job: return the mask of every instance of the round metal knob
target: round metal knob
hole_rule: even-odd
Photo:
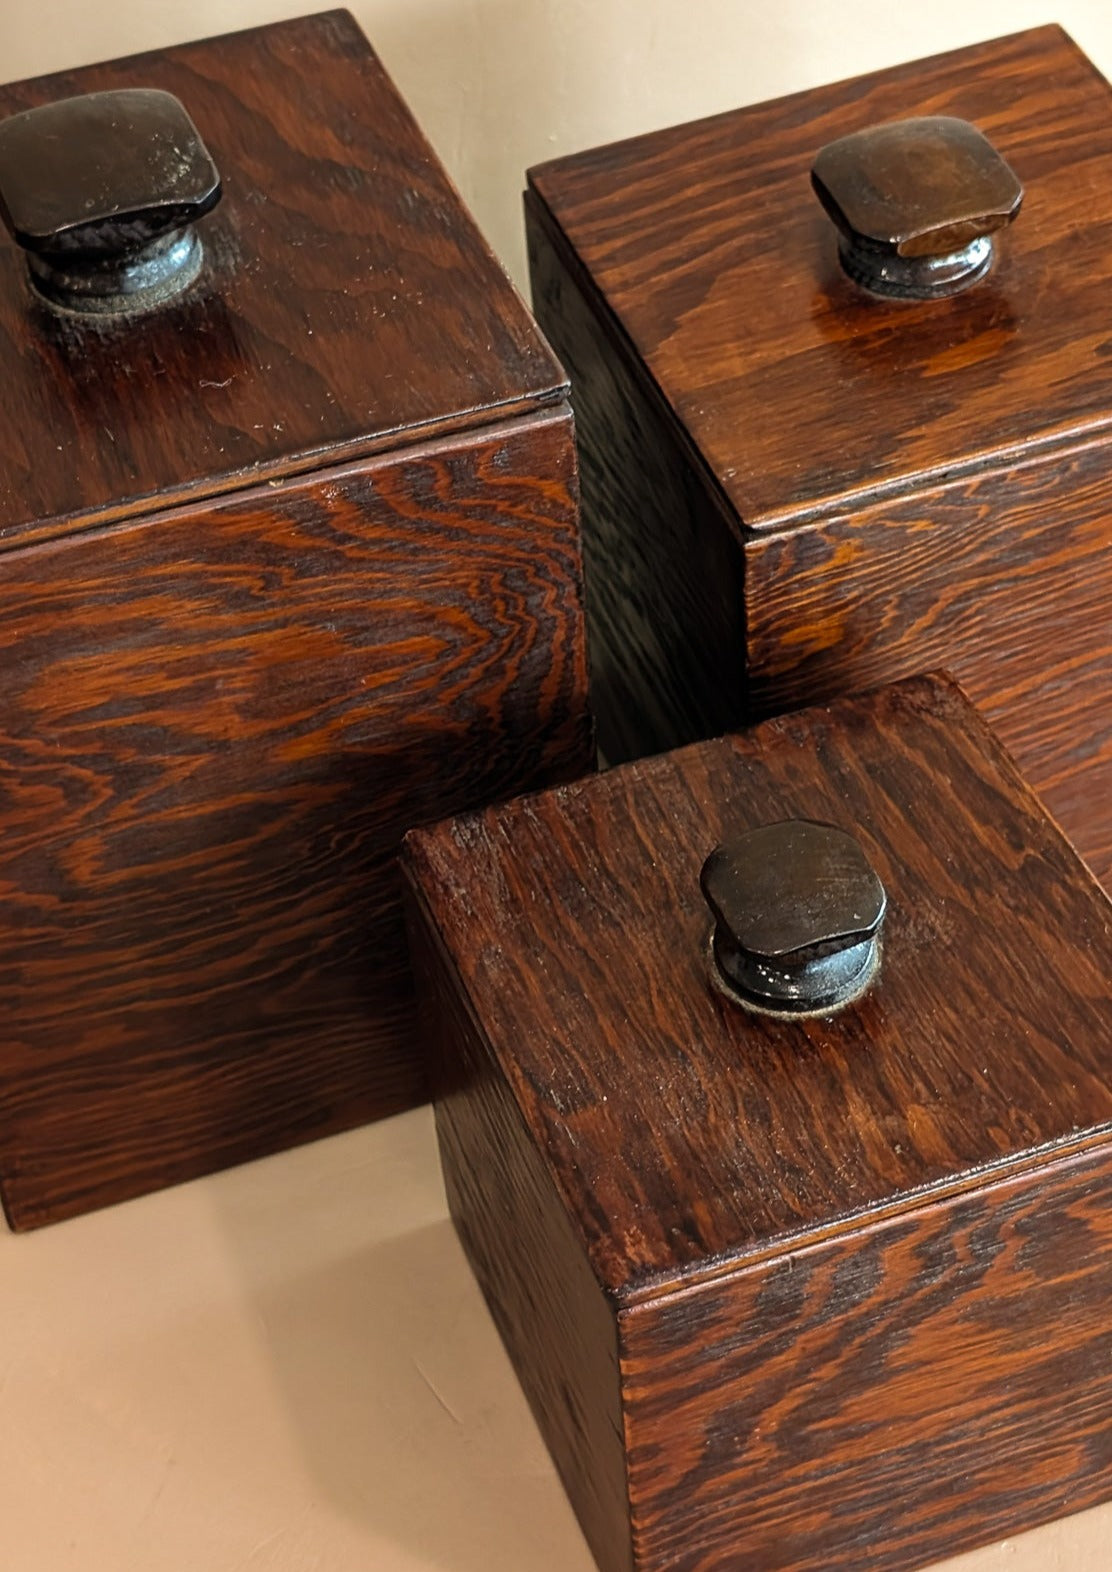
[[[829,825],[806,820],[789,820],[758,828],[712,852],[700,873],[702,890],[716,921],[711,950],[720,981],[746,1004],[770,1012],[825,1013],[854,1001],[869,986],[879,962],[879,937],[886,909],[885,889],[859,844],[848,833]]]
[[[192,224],[216,205],[221,195],[220,176],[187,111],[173,95],[156,89],[124,89],[70,98],[21,113],[0,122],[0,212],[15,241],[26,251],[33,287],[54,306],[101,315],[148,310],[177,294],[196,279],[202,262],[201,242]]]
[[[875,294],[905,298],[928,298],[952,295],[970,286],[986,273],[994,256],[993,234],[1017,217],[1024,191],[1011,168],[975,126],[954,117],[936,116],[887,123],[846,136],[820,149],[810,174],[815,193],[839,230],[840,262],[853,280]]]

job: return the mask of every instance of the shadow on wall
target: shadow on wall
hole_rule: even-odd
[[[856,0],[848,7],[818,6],[808,0],[652,0],[353,0],[356,15],[418,117],[493,246],[523,291],[528,286],[520,198],[526,169],[547,159],[977,41],[1045,21],[1045,0],[985,0],[975,9],[962,0],[936,0],[936,5],[893,12],[890,0]],[[1095,0],[1061,0],[1057,11],[1065,24],[1083,23]]]
[[[417,116],[493,246],[523,292],[527,281],[521,197],[526,169],[548,159],[806,85],[807,34],[816,30],[799,14],[767,18],[756,5],[739,7],[736,0],[701,0],[697,8],[667,0],[423,0],[397,5],[355,0],[356,15]]]

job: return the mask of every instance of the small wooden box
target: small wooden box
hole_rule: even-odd
[[[13,1226],[26,1228],[404,1108],[424,1097],[394,857],[408,826],[579,773],[591,763],[572,425],[563,375],[353,20],[338,11],[0,89],[0,115],[92,91],[155,86],[181,99],[223,175],[224,199],[199,225],[206,265],[187,292],[148,314],[113,320],[56,312],[35,296],[17,246],[0,242],[0,331],[5,345],[0,460],[0,1193]]]
[[[926,677],[761,724],[748,734],[697,745],[408,836],[402,862],[411,888],[414,959],[437,1054],[437,1124],[449,1200],[457,1228],[603,1572],[896,1572],[1098,1502],[1112,1492],[1112,906],[957,687]],[[700,867],[717,842],[758,825],[798,817],[829,822],[856,836],[889,896],[879,971],[868,994],[839,1014],[785,1019],[749,1013],[712,985]]]
[[[571,375],[580,436],[589,633],[600,748],[615,762],[722,732],[753,719],[944,665],[954,671],[1102,880],[1112,877],[1112,446],[1112,366],[1106,306],[1112,278],[1112,97],[1107,83],[1058,27],[1048,27],[559,160],[532,171],[526,200],[536,312]],[[810,166],[821,147],[866,127],[925,114],[973,121],[1014,169],[1026,192],[1016,223],[998,237],[992,272],[964,293],[933,301],[885,300],[854,285],[839,266],[837,232],[811,191]]]

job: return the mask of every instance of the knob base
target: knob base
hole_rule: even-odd
[[[879,941],[875,936],[843,949],[793,965],[763,957],[759,958],[738,948],[721,926],[715,929],[711,942],[711,960],[717,982],[733,999],[763,1014],[829,1014],[858,1000],[869,988],[879,964]]]
[[[853,281],[873,294],[897,299],[935,299],[955,295],[974,284],[988,272],[995,256],[992,235],[979,235],[967,246],[946,254],[923,256],[902,256],[892,248],[868,243],[860,238],[841,235],[839,243],[839,255],[844,270]]]
[[[158,308],[190,286],[200,274],[203,256],[200,238],[193,224],[162,234],[143,247],[123,254],[95,257],[68,255],[64,252],[28,253],[29,272],[34,289],[50,306],[77,313],[101,316],[130,315]]]

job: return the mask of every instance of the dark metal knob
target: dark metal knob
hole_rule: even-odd
[[[1017,217],[1024,189],[1007,163],[975,126],[958,118],[938,116],[890,122],[850,135],[821,148],[812,166],[812,184],[819,199],[839,230],[841,264],[852,279],[875,294],[907,298],[926,298],[953,295],[981,278],[991,265],[994,251],[993,234]]]
[[[755,1008],[773,1012],[826,1012],[851,1002],[868,987],[879,961],[879,936],[886,909],[885,889],[858,843],[848,834],[830,825],[804,820],[788,820],[759,828],[717,849],[705,860],[700,883],[716,922],[712,943],[713,961],[725,987]]]
[[[220,176],[189,115],[174,95],[156,89],[124,89],[72,98],[20,113],[0,122],[0,213],[15,240],[26,250],[33,287],[53,305],[103,315],[151,309],[180,292],[196,279],[202,260],[201,242],[192,224],[215,206],[221,196]]]

